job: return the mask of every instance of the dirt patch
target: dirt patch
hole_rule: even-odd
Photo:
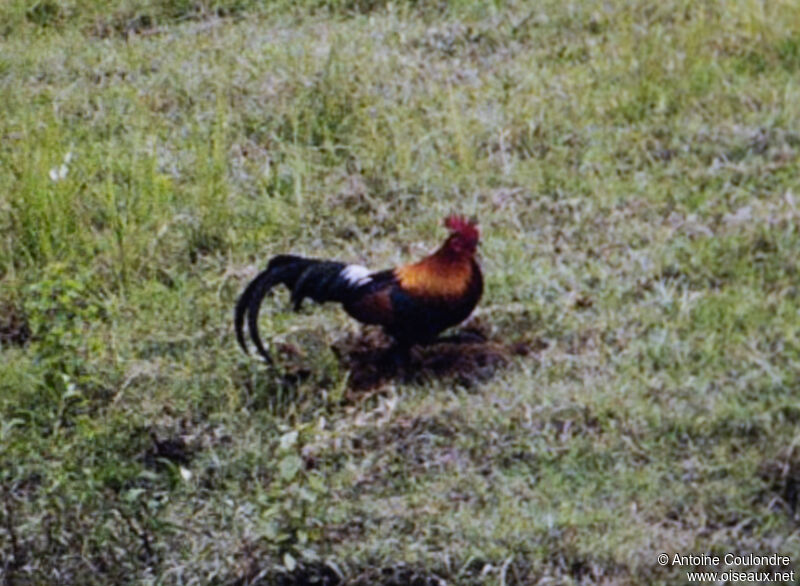
[[[332,348],[350,374],[349,383],[352,390],[365,390],[372,389],[392,380],[407,382],[417,382],[433,379],[451,378],[460,385],[469,387],[491,378],[497,369],[509,363],[512,357],[528,355],[532,350],[527,343],[516,341],[509,343],[488,339],[482,328],[478,325],[449,336],[434,344],[413,347],[407,360],[398,357],[391,340],[380,331],[371,329],[361,334],[348,336],[337,342]]]

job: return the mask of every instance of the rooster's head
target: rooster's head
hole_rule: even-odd
[[[470,256],[474,255],[480,239],[480,235],[476,218],[469,219],[460,215],[451,215],[445,219],[444,224],[451,232],[451,233],[445,245],[449,251],[459,256]]]

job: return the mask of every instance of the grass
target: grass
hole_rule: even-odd
[[[798,279],[800,164],[800,15],[790,2],[483,2],[428,3],[127,0],[11,2],[0,5],[0,549],[0,573],[7,584],[65,583],[370,584],[684,583],[686,568],[657,565],[658,553],[781,553],[799,560],[800,322]],[[341,351],[360,337],[360,328],[333,307],[287,313],[284,294],[265,304],[261,328],[281,351],[275,371],[241,354],[232,339],[232,306],[247,279],[273,254],[290,251],[387,267],[422,255],[442,239],[441,218],[453,209],[480,216],[487,290],[474,322],[504,353],[503,359],[463,372],[425,373],[410,383],[391,379],[361,391]]]

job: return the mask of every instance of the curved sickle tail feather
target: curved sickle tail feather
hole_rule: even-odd
[[[250,283],[237,304],[235,320],[237,338],[244,351],[248,352],[244,337],[243,326],[244,320],[247,316],[247,326],[251,339],[259,353],[267,363],[272,363],[271,357],[263,346],[258,330],[258,319],[261,302],[267,293],[277,282],[269,271],[264,271]]]
[[[247,286],[237,301],[235,309],[234,321],[237,340],[244,352],[248,353],[244,332],[245,319],[250,337],[258,352],[267,363],[273,363],[262,342],[258,330],[258,318],[262,301],[269,291],[277,284],[284,283],[291,288],[304,269],[308,268],[309,260],[288,255],[279,255],[270,260],[266,269],[257,275]]]
[[[273,362],[263,344],[258,331],[258,320],[261,304],[264,298],[273,287],[279,284],[285,284],[291,291],[291,298],[296,311],[305,297],[310,297],[318,302],[331,301],[342,301],[345,291],[353,288],[353,282],[340,275],[345,267],[344,263],[317,260],[288,255],[278,255],[271,259],[266,269],[254,278],[245,289],[236,303],[234,321],[237,340],[244,351],[248,353],[244,332],[244,325],[246,320],[250,337],[258,352],[268,364]]]
[[[245,353],[249,352],[245,339],[244,332],[245,317],[247,319],[250,336],[259,353],[268,363],[272,362],[271,358],[261,342],[257,327],[257,322],[261,301],[268,291],[277,283],[269,270],[265,270],[256,277],[247,287],[237,301],[234,318],[237,341]]]

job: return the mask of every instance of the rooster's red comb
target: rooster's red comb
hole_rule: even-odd
[[[473,218],[468,219],[463,216],[454,214],[447,217],[444,222],[445,227],[454,232],[459,234],[465,238],[478,241],[479,237],[479,232],[477,226],[477,219]]]

